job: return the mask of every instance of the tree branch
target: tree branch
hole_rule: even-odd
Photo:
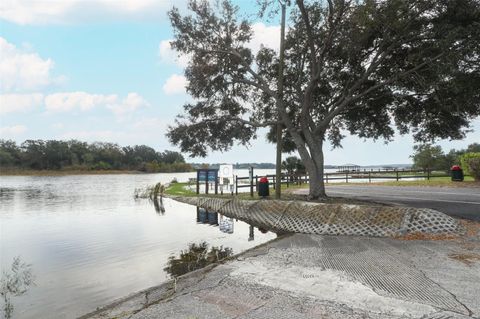
[[[324,64],[325,55],[330,47],[338,24],[345,11],[345,4],[341,7],[337,13],[336,19],[334,18],[335,14],[335,8],[332,0],[328,0],[329,11],[328,16],[328,21],[329,29],[328,34],[325,40],[318,58],[319,59],[315,58],[317,65],[311,70],[317,70],[314,72],[312,72],[312,77],[305,91],[304,100],[302,104],[301,117],[301,122],[306,127],[306,122],[313,102],[312,101],[313,90],[316,88],[319,77],[320,79],[323,62]],[[302,1],[302,6],[304,1],[300,0],[296,2]],[[308,29],[307,34],[308,36]]]
[[[297,6],[298,6],[301,13],[302,18],[305,24],[305,27],[307,35],[307,41],[310,51],[310,61],[312,69],[312,76],[316,74],[317,72],[317,62],[315,54],[316,50],[315,49],[315,45],[312,28],[309,18],[308,13],[305,7],[303,0],[296,0]]]
[[[254,121],[246,120],[242,118],[233,116],[223,116],[215,118],[203,119],[202,119],[200,123],[193,123],[192,125],[196,126],[205,124],[206,123],[215,123],[221,121],[239,122],[246,125],[257,128],[268,127],[277,124],[277,122],[275,121],[258,122]]]
[[[256,80],[261,83],[254,85],[258,88],[262,90],[276,100],[278,98],[276,92],[269,88],[268,84],[259,74],[254,71],[239,52],[234,49],[229,50],[209,49],[196,48],[197,51],[204,53],[220,53],[232,55],[240,59],[241,63],[246,69]],[[243,83],[252,85],[255,82],[245,79]]]
[[[315,131],[318,131],[328,126],[329,122],[336,116],[342,112],[349,104],[357,100],[375,90],[381,87],[394,82],[395,81],[404,76],[414,72],[431,63],[446,54],[443,52],[430,59],[423,62],[414,67],[399,74],[387,80],[377,84],[370,87],[364,91],[356,95],[349,98],[344,99],[342,103],[330,112],[322,121]]]
[[[277,93],[270,89],[267,82],[257,73],[252,69],[250,65],[246,62],[242,55],[237,51],[233,49],[230,53],[238,57],[241,61],[241,63],[254,78],[261,83],[261,85],[263,88],[264,92],[271,96],[272,98],[276,99],[278,98]]]
[[[337,16],[334,20],[335,9],[332,0],[328,0],[329,11],[328,18],[329,31],[323,46],[320,52],[318,62],[317,73],[319,73],[314,76],[318,78],[320,76],[320,72],[324,59],[325,55],[329,48],[331,48],[331,43],[336,30],[337,30],[337,26],[341,19],[344,13],[345,9],[345,5],[341,7],[337,14]]]

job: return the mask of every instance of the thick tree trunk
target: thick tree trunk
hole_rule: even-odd
[[[309,199],[319,199],[326,198],[324,179],[324,162],[323,151],[316,156],[312,156],[312,158],[314,165],[313,171],[309,172],[310,181],[309,186]]]
[[[309,176],[309,185],[310,189],[309,194],[309,199],[319,199],[326,198],[325,187],[323,178],[324,176],[324,167],[323,144],[323,135],[312,135],[311,132],[303,132],[305,135],[310,134],[309,143],[306,143],[306,141],[292,125],[288,121],[287,114],[283,113],[284,120],[296,146],[299,154]]]

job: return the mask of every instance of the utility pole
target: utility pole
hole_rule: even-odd
[[[277,101],[277,110],[279,109],[278,106],[279,102],[283,99],[284,62],[285,40],[286,9],[286,5],[285,1],[279,0],[281,7],[281,27],[280,50],[279,56],[278,77],[277,92],[279,101]],[[276,155],[276,163],[275,198],[280,200],[281,194],[281,174],[282,154],[283,134],[282,132],[283,126],[282,126],[280,114],[278,114],[278,122],[276,126],[276,140],[277,144]]]

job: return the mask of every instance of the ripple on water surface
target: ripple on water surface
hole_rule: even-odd
[[[14,318],[71,318],[81,315],[107,303],[136,291],[164,282],[169,276],[165,269],[170,256],[179,257],[182,251],[187,252],[191,243],[199,244],[206,242],[209,248],[223,246],[237,253],[276,237],[273,233],[262,234],[256,230],[254,240],[249,240],[250,226],[242,222],[233,221],[233,233],[228,233],[232,229],[209,224],[197,222],[197,211],[195,207],[166,199],[164,203],[165,213],[160,213],[149,200],[133,200],[133,189],[161,182],[169,182],[174,176],[180,181],[193,177],[193,173],[172,174],[59,176],[55,177],[2,177],[0,181],[0,245],[2,269],[7,269],[15,256],[19,256],[26,262],[31,264],[35,279],[35,285],[30,287],[26,295],[13,298]]]

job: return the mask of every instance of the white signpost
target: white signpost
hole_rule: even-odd
[[[226,178],[228,178],[230,186],[231,185],[233,184],[233,165],[229,164],[222,164],[221,166],[220,164],[219,170],[220,184],[223,185],[224,185],[223,179]]]

